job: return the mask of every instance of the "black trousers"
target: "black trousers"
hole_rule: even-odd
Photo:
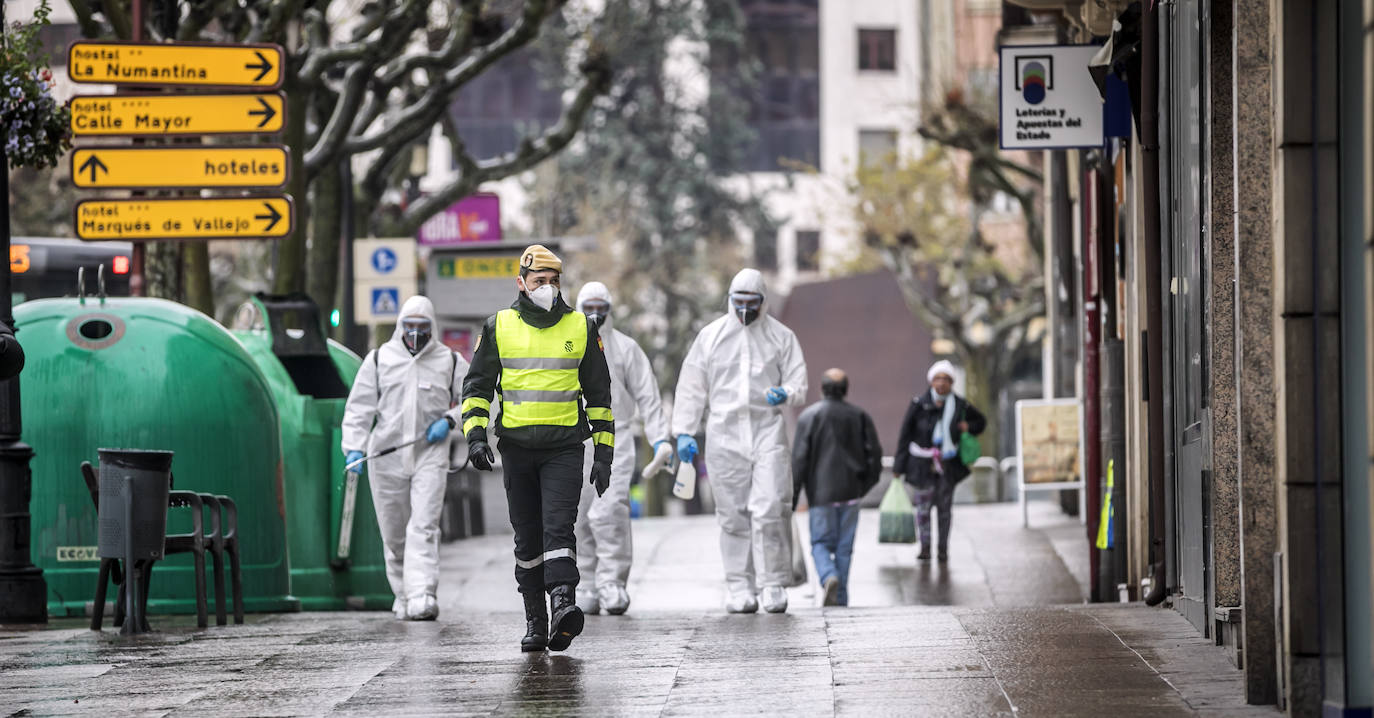
[[[576,541],[574,529],[580,497],[586,448],[582,443],[547,449],[531,449],[500,440],[498,447],[501,453],[510,518],[514,533],[516,565],[515,576],[520,593],[528,595],[541,593],[562,585],[577,586],[579,575],[576,560]]]

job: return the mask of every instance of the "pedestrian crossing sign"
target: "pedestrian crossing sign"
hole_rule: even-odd
[[[399,287],[378,287],[371,289],[371,311],[372,315],[395,316],[399,311],[400,306],[399,295]]]

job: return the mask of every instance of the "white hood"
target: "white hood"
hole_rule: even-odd
[[[409,317],[419,317],[429,320],[431,327],[431,339],[421,352],[422,354],[430,350],[430,347],[440,345],[439,338],[440,333],[433,303],[426,296],[416,295],[407,299],[403,304],[391,340],[404,349],[403,325],[400,320]]]
[[[579,292],[576,302],[576,309],[583,312],[583,307],[586,302],[591,301],[600,300],[613,305],[613,300],[608,288],[602,283],[598,281],[593,281],[585,284]]]
[[[754,293],[766,297],[766,290],[763,275],[755,268],[746,268],[739,271],[732,280],[729,289],[729,293],[740,292]]]

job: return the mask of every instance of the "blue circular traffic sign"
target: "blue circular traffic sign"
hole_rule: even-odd
[[[374,251],[371,257],[371,264],[376,271],[381,274],[387,274],[393,271],[399,263],[395,252],[388,248],[383,247]]]

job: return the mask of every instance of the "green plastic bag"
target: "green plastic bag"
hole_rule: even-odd
[[[880,504],[879,543],[914,543],[917,539],[912,505],[907,495],[901,480],[893,479]]]
[[[971,467],[982,456],[981,444],[978,438],[967,430],[961,433],[958,445],[958,457],[963,464],[967,467]],[[963,417],[966,412],[961,412],[961,422],[964,420]]]

